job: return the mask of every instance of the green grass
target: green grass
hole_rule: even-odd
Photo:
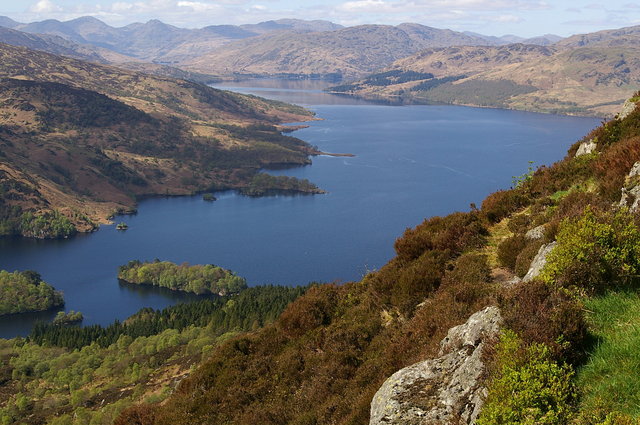
[[[588,313],[587,318],[591,332],[598,338],[587,364],[579,370],[577,378],[578,385],[582,391],[583,397],[580,410],[584,413],[603,411],[616,411],[636,417],[640,417],[640,380],[637,373],[640,369],[640,294],[633,292],[612,292],[606,295],[588,300],[585,304]]]

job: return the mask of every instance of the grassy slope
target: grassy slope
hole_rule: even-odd
[[[640,364],[640,294],[634,291],[611,292],[603,296],[590,299],[584,304],[588,311],[587,318],[591,330],[597,340],[595,348],[587,363],[578,372],[578,382],[583,389],[585,396],[582,402],[584,410],[618,411],[636,418],[640,417],[640,382],[632,371],[636,371]]]

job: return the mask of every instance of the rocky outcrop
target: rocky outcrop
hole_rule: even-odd
[[[522,281],[527,282],[531,281],[537,277],[538,277],[543,268],[546,264],[548,255],[558,243],[554,242],[547,244],[541,246],[538,252],[534,258],[528,271]]]
[[[640,208],[640,161],[637,161],[632,167],[625,180],[625,184],[621,191],[621,199],[618,206],[624,207],[628,207],[631,212],[638,212]]]
[[[499,332],[502,321],[498,307],[488,307],[471,316],[466,323],[450,329],[446,337],[442,341],[438,358],[423,361],[398,371],[385,381],[373,398],[371,406],[370,425],[430,425],[450,423],[474,424],[487,395],[483,377],[485,366],[482,356],[483,349],[487,341],[495,339]]]
[[[541,239],[544,237],[545,229],[545,225],[540,225],[526,232],[525,236],[527,239],[536,240]]]
[[[594,152],[597,146],[596,142],[592,139],[591,140],[584,142],[582,142],[579,146],[577,151],[574,157],[578,157],[583,155],[590,154]]]
[[[627,117],[630,113],[634,111],[636,107],[636,101],[632,100],[633,99],[628,99],[624,104],[621,111],[620,112],[617,116],[618,119],[621,120]]]

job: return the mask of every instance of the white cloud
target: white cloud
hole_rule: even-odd
[[[201,12],[219,10],[223,9],[218,5],[209,3],[205,3],[196,1],[179,1],[177,4],[178,7],[188,8],[196,12]]]
[[[36,4],[32,5],[29,9],[30,12],[35,13],[52,13],[61,12],[62,8],[54,3],[50,0],[39,0]]]

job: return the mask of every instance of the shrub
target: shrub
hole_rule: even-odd
[[[556,363],[552,358],[549,348],[543,344],[535,344],[525,347],[516,334],[510,331],[505,331],[497,348],[498,376],[493,379],[489,386],[489,396],[478,420],[478,425],[557,425],[564,424],[571,418],[573,411],[573,398],[574,388],[571,382],[573,373],[570,367]]]
[[[427,251],[417,259],[402,269],[398,281],[391,291],[393,291],[391,299],[394,305],[398,307],[403,314],[410,314],[415,306],[421,302],[439,286],[444,273],[444,266],[449,256],[447,252],[434,250]]]
[[[574,363],[578,363],[581,359],[582,347],[586,344],[587,336],[587,330],[581,303],[564,290],[556,290],[541,282],[536,281],[517,285],[509,289],[499,297],[499,303],[506,326],[520,335],[525,342],[545,344],[560,358],[564,358]]]
[[[495,192],[489,195],[482,203],[481,211],[488,221],[492,223],[497,223],[514,212],[528,204],[531,201],[522,189],[512,189],[510,190],[503,190]]]
[[[624,184],[626,177],[634,163],[640,159],[640,137],[636,137],[616,144],[610,147],[603,152],[597,160],[594,165],[595,172],[599,179],[600,187],[600,191],[603,197],[610,201],[616,201],[620,199],[620,191]]]
[[[531,227],[532,220],[530,215],[525,214],[519,214],[512,217],[509,221],[507,226],[509,230],[515,234],[524,233]]]
[[[477,213],[463,213],[457,212],[444,217],[434,217],[411,229],[407,229],[401,238],[397,239],[394,245],[398,258],[402,262],[411,261],[419,257],[427,250],[450,250],[453,255],[461,254],[465,249],[480,246],[487,232],[480,220]]]
[[[592,290],[599,284],[615,282],[640,273],[640,232],[633,215],[624,209],[613,212],[598,212],[587,207],[581,217],[576,220],[567,219],[562,223],[557,238],[558,245],[549,255],[541,274],[541,279],[548,283],[555,283],[562,286],[578,286]]]
[[[491,291],[489,283],[491,280],[491,268],[489,267],[486,255],[469,253],[462,255],[455,261],[453,269],[447,272],[442,284],[444,290],[452,294],[453,298],[456,303],[463,303],[467,305],[472,305],[479,300],[488,295]]]
[[[515,274],[521,278],[525,276],[529,269],[534,258],[538,252],[543,243],[541,240],[529,240],[525,246],[517,255],[515,261],[514,270]]]
[[[512,270],[515,269],[517,257],[527,244],[527,239],[522,235],[516,235],[503,240],[498,246],[497,254],[499,263],[503,266]]]

